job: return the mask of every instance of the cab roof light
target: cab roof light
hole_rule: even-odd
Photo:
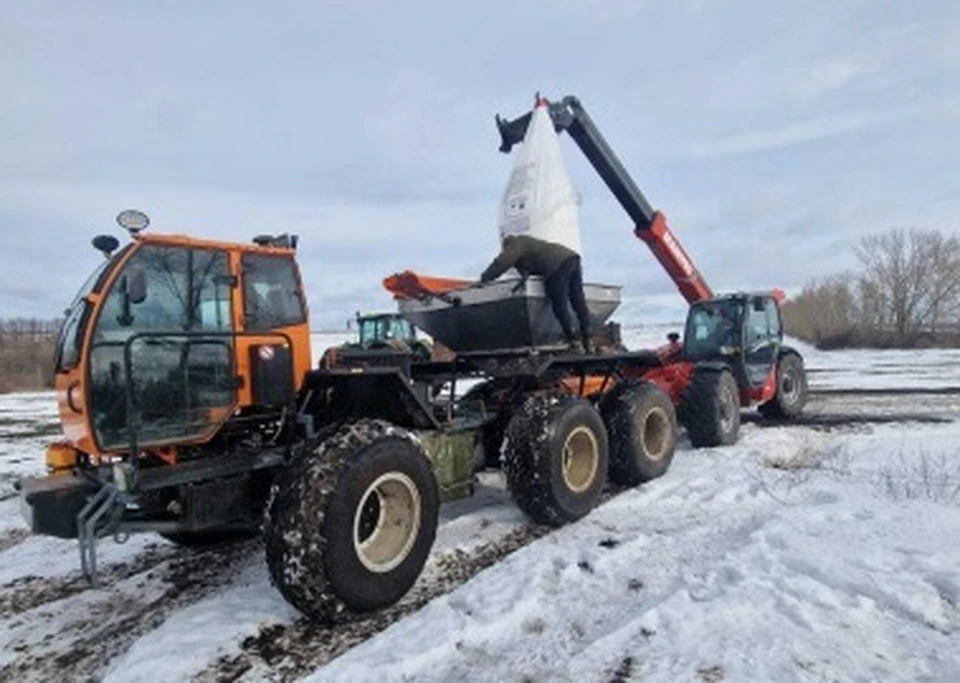
[[[285,233],[281,235],[258,235],[253,238],[253,242],[257,245],[263,247],[296,249],[298,242],[298,236]]]

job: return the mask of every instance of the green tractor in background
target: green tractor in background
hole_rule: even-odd
[[[375,313],[363,315],[358,312],[356,316],[358,331],[358,342],[351,345],[355,348],[372,349],[392,348],[400,350],[409,350],[413,355],[413,360],[430,360],[432,352],[432,346],[427,340],[420,338],[416,327],[397,313]]]
[[[385,350],[395,351],[397,356],[412,362],[424,362],[432,360],[434,355],[434,346],[430,341],[419,336],[417,328],[398,314],[386,312],[363,314],[357,311],[356,320],[358,335],[357,340],[326,349],[320,361],[320,367],[329,368],[346,365],[365,365],[364,360],[383,360]]]

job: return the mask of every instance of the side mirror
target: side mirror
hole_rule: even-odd
[[[135,318],[132,314],[131,305],[141,303],[146,299],[147,293],[146,277],[142,270],[131,270],[123,275],[119,285],[119,290],[121,297],[121,312],[116,319],[122,327],[130,327],[133,323]]]
[[[125,279],[126,287],[126,294],[132,304],[141,304],[147,298],[147,283],[145,275],[142,270],[134,270],[127,275]]]
[[[764,312],[765,308],[765,301],[763,297],[754,297],[752,300],[752,307],[754,312],[760,313]]]
[[[94,248],[101,252],[107,259],[119,246],[119,240],[115,237],[111,235],[97,235],[92,241]]]

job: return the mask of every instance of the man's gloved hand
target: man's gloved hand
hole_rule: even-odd
[[[525,290],[527,281],[527,277],[521,277],[520,281],[511,289],[511,293],[517,293]]]

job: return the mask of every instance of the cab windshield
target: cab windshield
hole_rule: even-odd
[[[732,349],[741,347],[741,303],[735,299],[723,299],[698,303],[692,306],[688,316],[684,338],[684,353],[691,358],[704,358],[729,353],[726,348]]]
[[[413,329],[409,322],[401,318],[380,317],[360,319],[360,344],[367,345],[377,342],[383,342],[395,339],[406,341],[414,336]]]

